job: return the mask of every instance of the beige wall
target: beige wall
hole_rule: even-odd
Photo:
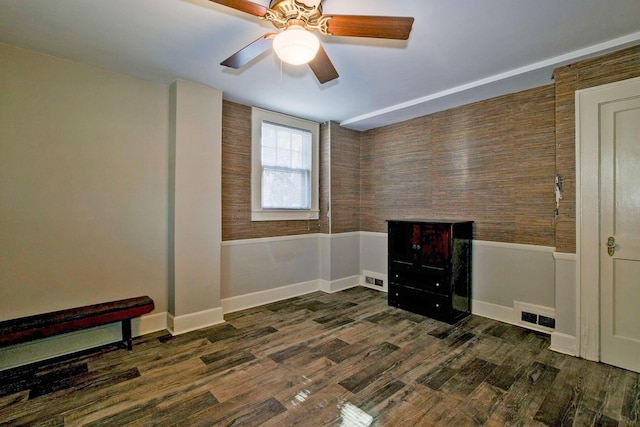
[[[0,44],[0,320],[74,306],[148,294],[156,302],[156,312],[167,310],[168,126],[168,87]]]
[[[204,323],[208,325],[222,320],[222,314],[215,311],[220,307],[221,186],[221,128],[222,92],[210,87],[186,81],[175,81],[170,88],[171,116],[170,121],[170,155],[172,167],[170,171],[171,212],[170,217],[170,251],[169,312],[174,318],[174,332],[181,316],[202,313]]]

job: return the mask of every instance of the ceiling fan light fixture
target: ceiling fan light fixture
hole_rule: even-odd
[[[290,25],[287,29],[279,33],[273,40],[273,48],[279,58],[285,62],[294,65],[301,65],[310,62],[316,55],[319,49],[320,45],[319,41],[315,35],[308,31],[303,27],[299,25]]]

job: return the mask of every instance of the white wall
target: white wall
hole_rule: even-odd
[[[556,329],[551,338],[551,349],[556,351],[575,356],[579,354],[576,337],[577,329],[576,278],[576,254],[554,252],[554,256],[556,268],[555,277],[556,323],[557,321]]]
[[[308,235],[231,241],[222,242],[221,267],[221,297],[225,299],[272,289],[316,280],[320,278],[319,271],[320,254],[319,247],[319,234]]]
[[[133,321],[134,336],[166,328],[168,265],[168,87],[80,64],[0,44],[0,250],[0,320],[148,294],[155,302],[155,312]],[[121,325],[115,324],[2,349],[0,369],[11,367],[119,340]]]
[[[361,274],[360,257],[360,233],[356,232],[350,233],[333,234],[329,235],[331,244],[330,269],[331,271],[330,280],[337,280],[353,276],[358,276]]]
[[[176,81],[170,87],[171,115],[170,152],[172,166],[170,170],[170,216],[169,239],[170,243],[169,318],[169,328],[172,333],[180,333],[212,325],[223,321],[220,299],[221,194],[222,116],[222,93],[217,89],[186,81]]]
[[[155,301],[156,313],[167,310],[168,87],[0,44],[0,216],[0,320],[141,295],[148,295]]]
[[[316,235],[223,242],[223,305],[225,312],[238,310],[319,290],[330,292],[356,285],[364,285],[363,274],[387,279],[387,233],[360,232],[329,235]],[[521,309],[556,318],[555,337],[564,343],[575,329],[570,295],[561,295],[561,312],[556,310],[556,280],[571,282],[571,261],[557,279],[553,248],[539,246],[479,241],[473,242],[473,313],[479,315],[549,333],[553,330],[521,322]]]
[[[514,301],[519,301],[546,307],[555,307],[555,269],[553,257],[554,248],[550,247],[492,242],[474,240],[473,249],[473,299],[502,306],[512,307]]]
[[[387,233],[360,232],[360,261],[362,270],[374,272],[386,275],[387,273],[388,253],[387,248],[388,244]]]
[[[222,321],[220,297],[221,190],[221,91],[188,82],[175,83],[171,105],[169,87],[0,44],[0,80],[3,84],[0,105],[0,320],[148,294],[155,302],[155,311],[134,321],[133,334],[144,334],[168,327],[176,333]],[[13,366],[115,341],[121,333],[119,323],[3,349],[0,368]]]
[[[359,285],[360,281],[360,269],[359,254],[360,238],[359,233],[346,233],[342,234],[318,234],[232,241],[222,242],[222,305],[225,312],[235,311],[316,291],[333,292]]]

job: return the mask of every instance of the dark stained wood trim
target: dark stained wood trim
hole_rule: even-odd
[[[123,339],[130,347],[131,337],[131,319],[150,312],[154,309],[154,302],[147,296],[132,298],[63,310],[8,320],[0,322],[0,347],[18,344],[34,340],[116,322],[123,321]]]

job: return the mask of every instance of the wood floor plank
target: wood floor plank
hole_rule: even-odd
[[[266,423],[265,426],[281,427],[282,426],[297,426],[316,425],[321,426],[328,425],[340,419],[340,407],[349,399],[349,392],[345,390],[336,384],[329,384],[328,386],[317,389],[312,386],[310,392],[303,398],[297,399],[297,405]]]
[[[391,349],[395,350],[398,347],[385,341],[380,341],[381,337],[377,336],[375,337],[369,337],[339,349],[329,354],[327,357],[336,363],[341,363],[350,359],[355,359],[362,361],[369,357],[374,357],[381,352],[385,354]],[[355,363],[353,360],[349,363]]]
[[[588,362],[579,359],[575,359],[564,369],[559,371],[557,376],[550,390],[535,416],[534,419],[548,425],[572,425],[575,423],[577,414],[584,398],[585,390],[585,384],[587,380],[585,368]]]
[[[228,371],[223,372],[208,381],[208,390],[221,402],[225,402],[254,391],[258,392],[255,396],[264,397],[270,397],[277,393],[282,389],[287,389],[295,386],[297,381],[297,377],[289,371],[284,370],[275,362],[268,358],[261,358]]]
[[[474,358],[460,368],[454,376],[442,386],[441,390],[448,394],[462,397],[467,396],[473,392],[493,371],[497,365],[479,358]]]
[[[378,379],[382,373],[393,370],[395,365],[402,362],[392,357],[384,357],[387,355],[382,353],[376,356],[380,358],[376,360],[368,359],[365,367],[361,369],[357,372],[339,382],[340,385],[354,394],[359,392]],[[398,349],[398,347],[388,344],[389,354]]]
[[[280,402],[273,398],[270,398],[253,403],[247,403],[238,407],[231,401],[223,403],[196,411],[194,411],[186,417],[174,423],[175,426],[196,427],[201,426],[224,425],[260,426],[277,415],[287,410]]]
[[[537,339],[537,335],[530,335],[526,340],[517,345],[509,344],[510,347],[503,346],[505,353],[501,363],[489,376],[486,380],[486,382],[507,392],[519,377],[520,378],[544,348],[544,342]]]
[[[332,335],[336,338],[338,338],[350,344],[354,344],[361,341],[366,340],[373,342],[389,341],[394,335],[394,333],[386,328],[367,322],[356,322],[344,326],[344,327],[334,331],[332,331]]]
[[[394,376],[405,383],[410,384],[415,382],[444,361],[447,357],[451,356],[441,343],[431,337],[425,337],[422,339],[417,339],[411,342],[404,343],[397,352],[396,357],[403,362],[392,371]],[[462,352],[465,350],[457,349],[456,352]]]
[[[631,423],[640,423],[640,377],[636,376],[635,378],[630,378],[628,387],[626,391],[622,408],[622,416]]]
[[[509,391],[505,393],[503,398],[489,418],[488,423],[491,425],[523,425],[535,421],[534,418],[541,406],[558,374],[559,370],[556,368],[536,362],[534,362],[527,370],[512,386]],[[537,424],[542,424],[539,420]]]
[[[405,388],[406,384],[390,375],[382,375],[367,387],[362,390],[350,399],[353,404],[371,415],[378,413],[377,408],[384,403],[398,392]]]
[[[238,366],[256,359],[254,355],[247,351],[231,352],[224,350],[224,351],[212,353],[201,357],[201,360],[210,368],[209,372],[213,373],[220,372],[237,367]]]
[[[210,392],[205,392],[192,397],[184,399],[174,404],[159,408],[163,399],[155,399],[132,407],[128,409],[92,422],[82,424],[86,426],[94,426],[115,425],[119,426],[132,425],[169,425],[182,419],[194,412],[201,411],[214,405],[219,404],[217,400]]]
[[[465,413],[478,425],[484,425],[493,413],[504,395],[504,391],[485,382],[483,382],[456,408],[457,412]]]

